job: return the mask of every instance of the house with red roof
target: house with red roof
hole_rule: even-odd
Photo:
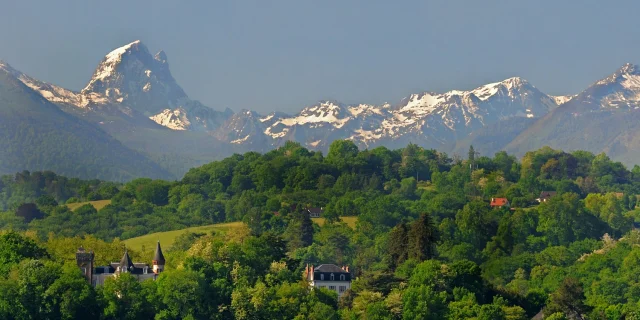
[[[510,207],[510,204],[507,198],[492,198],[491,201],[490,206],[494,208]]]

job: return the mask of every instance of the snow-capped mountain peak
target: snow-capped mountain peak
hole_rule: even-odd
[[[36,80],[17,71],[4,62],[0,62],[0,70],[5,70],[21,80],[25,85],[38,92],[46,99],[63,107],[71,112],[85,115],[90,112],[92,118],[101,119],[107,115],[109,119],[121,117],[135,123],[146,124],[151,120],[170,129],[177,130],[212,131],[219,127],[231,115],[229,109],[222,112],[206,107],[196,100],[191,100],[177,83],[170,72],[166,53],[162,50],[153,56],[141,41],[137,40],[111,51],[101,60],[86,87],[79,93]]]
[[[529,87],[530,85],[528,81],[519,77],[512,77],[499,82],[487,84],[479,87],[471,91],[474,95],[480,99],[480,100],[485,101],[497,94],[502,90],[509,95],[515,95],[514,92],[523,88],[524,87]]]
[[[155,116],[169,109],[181,113],[175,108],[186,107],[187,95],[174,79],[170,72],[166,53],[161,51],[152,56],[147,48],[141,41],[138,40],[113,50],[105,56],[99,64],[87,86],[82,90],[83,94],[93,93],[106,97],[109,103],[118,103],[129,107],[149,116]]]
[[[626,108],[640,108],[640,67],[631,63],[627,63],[610,75],[597,82],[579,94],[574,100],[596,109],[599,108],[613,109]]]
[[[95,71],[91,79],[87,85],[82,91],[83,93],[92,91],[96,91],[97,83],[104,81],[115,74],[117,66],[122,62],[123,56],[138,51],[142,51],[148,54],[148,50],[139,39],[128,44],[113,50],[106,55]]]

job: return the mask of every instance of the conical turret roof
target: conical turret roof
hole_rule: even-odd
[[[133,270],[134,269],[134,265],[129,255],[127,250],[126,249],[124,255],[122,258],[119,265],[121,273],[122,272],[129,272]]]
[[[165,258],[162,251],[160,244],[160,243],[158,240],[156,247],[154,256],[153,261],[159,265],[164,265],[165,263]]]

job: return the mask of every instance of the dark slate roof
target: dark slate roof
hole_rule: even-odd
[[[323,264],[316,267],[315,266],[314,272],[333,273],[349,273],[347,272],[336,265],[332,264]]]
[[[125,270],[132,271],[135,267],[129,255],[127,250],[126,249],[124,255],[122,258],[119,264],[121,272],[123,270]]]
[[[540,198],[548,198],[556,195],[558,193],[555,191],[542,191],[539,197]]]
[[[161,245],[160,247],[160,242],[158,241],[156,246],[155,253],[153,259],[153,261],[155,261],[160,265],[164,265],[165,263],[165,258],[162,252]]]
[[[310,213],[317,213],[321,214],[323,212],[323,208],[307,208],[307,211]]]
[[[116,269],[115,268],[112,263],[111,265],[107,266],[99,266],[95,268],[94,269],[94,274],[113,273],[114,273]],[[105,272],[105,268],[109,269]],[[117,264],[116,262],[116,266],[117,268]]]

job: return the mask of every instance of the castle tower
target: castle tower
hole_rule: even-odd
[[[92,282],[94,265],[94,254],[92,251],[88,252],[81,246],[76,253],[76,261],[78,266],[87,280],[91,284]]]
[[[131,272],[134,268],[134,265],[129,255],[128,254],[128,250],[125,249],[125,253],[120,262],[117,271],[121,273],[127,272]]]
[[[153,267],[153,271],[155,274],[159,274],[159,273],[164,271],[164,266],[166,261],[161,249],[160,243],[158,240],[156,247],[154,257],[152,261]]]

